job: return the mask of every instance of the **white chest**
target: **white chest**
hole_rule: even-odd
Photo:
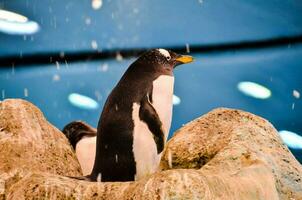
[[[163,127],[165,132],[165,139],[167,139],[169,132],[171,124],[172,117],[173,101],[174,78],[173,76],[163,75],[157,78],[153,83],[153,89],[152,96],[153,102],[152,104],[155,109],[157,112],[162,123],[163,123]]]
[[[157,149],[155,141],[154,141],[152,132],[148,128],[147,124],[139,119],[139,113],[140,105],[134,102],[132,109],[132,115],[134,123],[133,142],[133,151],[136,164],[136,174],[135,179],[137,180],[153,173],[157,171],[161,157],[161,154],[157,154]],[[153,82],[153,91],[152,96],[153,102],[152,104],[156,111],[162,123],[166,141],[169,131],[171,125],[172,113],[172,106],[173,90],[174,78],[170,76],[161,76]]]

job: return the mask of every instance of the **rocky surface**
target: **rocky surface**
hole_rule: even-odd
[[[79,165],[75,158],[74,154],[63,134],[46,121],[40,111],[30,103],[20,100],[4,100],[0,105],[0,198],[15,199],[35,198],[40,199],[166,199],[302,199],[302,168],[280,139],[277,132],[270,123],[259,117],[246,112],[228,109],[217,109],[189,123],[180,129],[176,133],[166,146],[161,163],[161,170],[147,178],[134,182],[96,183],[81,181],[65,177],[66,175],[77,176],[81,174]]]
[[[56,128],[47,121],[40,110],[32,104],[26,101],[9,99],[2,102],[0,102],[0,198],[9,190],[10,186],[30,173],[43,173],[41,172],[66,176],[78,176],[82,174],[80,166],[72,149],[64,135]]]

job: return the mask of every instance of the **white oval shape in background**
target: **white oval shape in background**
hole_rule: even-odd
[[[39,31],[40,29],[40,27],[38,23],[33,21],[29,21],[27,17],[21,15],[10,11],[2,10],[0,8],[0,32],[2,32],[8,34],[22,35],[33,34]]]
[[[237,87],[239,91],[248,96],[259,99],[266,99],[270,97],[271,97],[271,91],[267,88],[257,83],[246,81],[248,82],[242,82],[238,83]]]
[[[68,97],[69,102],[74,106],[82,109],[93,110],[100,108],[98,102],[91,98],[77,93],[71,93]]]
[[[281,130],[280,132],[279,130],[279,136],[280,134],[281,138],[285,144],[289,147],[293,149],[302,149],[302,136],[301,136],[296,133],[289,131],[285,130]]]

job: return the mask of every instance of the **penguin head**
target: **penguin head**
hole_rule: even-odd
[[[193,57],[186,55],[181,55],[169,50],[163,49],[153,49],[148,51],[139,57],[136,62],[142,64],[140,65],[144,65],[144,70],[149,71],[149,70],[165,74],[173,74],[173,71],[176,66],[183,64],[189,63],[193,61]],[[147,65],[148,67],[145,66]]]

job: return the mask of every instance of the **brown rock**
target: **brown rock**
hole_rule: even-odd
[[[14,183],[30,172],[45,172],[59,175],[80,176],[81,174],[81,169],[73,151],[68,141],[60,131],[48,122],[46,120],[40,110],[32,104],[26,101],[18,99],[8,99],[0,103],[0,186],[0,198],[6,188],[6,190]]]
[[[31,104],[18,100],[2,101],[0,115],[0,126],[11,127],[18,126],[18,129],[12,128],[6,128],[6,134],[0,133],[0,153],[5,152],[1,159],[5,159],[5,164],[0,163],[0,170],[7,174],[16,172],[14,170],[22,169],[24,173],[17,179],[11,180],[10,187],[5,190],[7,199],[24,199],[28,198],[47,199],[177,199],[302,199],[302,167],[282,143],[276,131],[268,121],[249,113],[236,110],[224,109],[217,109],[191,122],[180,129],[168,143],[165,149],[161,163],[161,171],[136,182],[98,183],[85,182],[63,177],[67,175],[78,175],[80,168],[74,157],[73,153],[69,148],[60,146],[67,146],[65,138],[59,139],[63,135],[50,125],[46,132],[37,128],[31,128],[47,124],[39,111],[39,117],[35,114],[37,109]],[[3,141],[16,141],[20,135],[26,135],[27,141],[32,143],[35,148],[43,143],[47,146],[51,143],[55,143],[52,148],[62,148],[54,152],[63,152],[59,155],[49,154],[47,150],[33,157],[26,157],[27,150],[33,148],[29,145],[23,146],[24,152],[3,151],[1,147]],[[11,107],[20,110],[24,117],[16,116],[20,120],[14,120],[14,117],[9,117],[9,112],[4,114],[6,120],[2,120],[3,110],[12,109]],[[52,167],[48,170],[42,163],[40,168],[37,160],[42,160]],[[44,136],[38,140],[30,134],[38,134]],[[66,160],[63,153],[71,151],[71,155]],[[56,162],[53,156],[64,161]],[[8,108],[2,109],[5,103]],[[43,139],[45,135],[49,135],[47,139]],[[16,126],[15,122],[22,122]],[[1,191],[1,178],[0,180],[0,193]],[[37,152],[31,149],[32,153]]]

